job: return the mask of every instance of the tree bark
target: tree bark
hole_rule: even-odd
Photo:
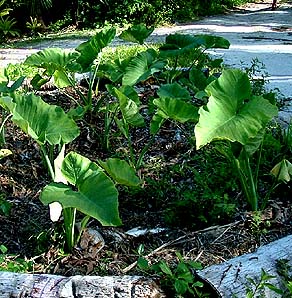
[[[35,298],[163,298],[165,296],[153,280],[137,276],[107,276],[103,277],[97,276],[79,276],[67,277],[44,274],[21,274],[9,272],[0,272],[0,298],[20,298],[24,297]]]
[[[246,298],[246,288],[253,288],[246,278],[248,277],[257,282],[260,280],[262,269],[270,275],[276,277],[267,281],[279,288],[283,288],[283,278],[277,273],[276,264],[278,260],[288,260],[288,264],[292,266],[292,249],[291,245],[292,241],[292,235],[290,235],[281,239],[260,247],[256,252],[240,256],[218,265],[213,265],[198,272],[198,274],[201,278],[209,283],[218,293],[223,298],[228,298],[233,297],[242,298]],[[269,289],[270,288],[265,287],[263,293],[264,296],[259,297],[268,297],[275,298],[277,297],[282,297]]]

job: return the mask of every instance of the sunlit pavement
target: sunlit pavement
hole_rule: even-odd
[[[218,50],[210,51],[211,54],[223,58],[225,64],[231,67],[247,67],[251,65],[251,61],[256,59],[264,65],[263,73],[267,73],[269,82],[268,87],[272,89],[279,88],[285,97],[292,97],[292,4],[281,5],[275,12],[271,10],[271,0],[268,4],[262,3],[256,5],[254,10],[245,11],[206,18],[197,22],[168,28],[160,28],[155,30],[153,38],[163,40],[167,34],[176,32],[192,34],[210,34],[224,37],[230,41],[231,45],[228,50]]]

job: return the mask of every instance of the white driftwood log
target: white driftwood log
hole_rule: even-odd
[[[104,277],[96,276],[79,276],[67,277],[44,274],[20,274],[8,272],[0,272],[0,298],[20,298],[24,297],[35,298],[116,298],[160,298],[165,297],[154,281],[149,279],[137,276],[108,276]]]
[[[255,281],[259,281],[261,274],[261,270],[264,269],[267,273],[276,277],[276,278],[269,280],[269,282],[279,288],[283,286],[281,282],[282,280],[276,270],[276,263],[278,260],[285,259],[289,260],[289,265],[292,266],[292,235],[291,235],[258,248],[256,252],[240,256],[218,265],[213,265],[197,272],[199,276],[213,286],[223,298],[237,297],[238,298],[246,298],[246,292],[247,286],[250,286],[246,278],[249,277]],[[271,298],[282,297],[274,292],[265,287],[264,297]]]

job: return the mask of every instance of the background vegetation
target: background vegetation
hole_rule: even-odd
[[[0,19],[0,33],[4,34],[12,27],[22,33],[33,33],[50,30],[56,31],[69,26],[73,26],[81,29],[88,28],[88,29],[100,27],[107,23],[123,24],[129,24],[143,23],[149,26],[167,23],[172,23],[178,21],[188,21],[198,18],[199,16],[220,13],[226,9],[250,1],[244,0],[171,0],[151,0],[147,1],[139,0],[60,0],[3,0],[0,4],[0,9],[10,9],[8,17]],[[11,24],[11,20],[16,23]]]

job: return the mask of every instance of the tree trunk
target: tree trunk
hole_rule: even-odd
[[[137,276],[107,276],[103,277],[97,276],[79,276],[67,277],[44,274],[21,274],[9,272],[0,272],[0,298],[18,298],[22,297],[37,298],[122,298],[163,298],[165,296],[155,283],[153,280]]]
[[[292,266],[292,235],[290,235],[281,239],[260,247],[256,252],[240,256],[218,265],[213,265],[198,272],[198,274],[201,278],[209,283],[218,293],[221,297],[226,298],[234,297],[241,298],[246,298],[246,288],[255,288],[248,282],[247,277],[252,279],[254,281],[259,282],[262,269],[270,275],[276,277],[267,281],[279,288],[283,288],[283,278],[277,273],[276,264],[278,260],[288,260],[288,264]],[[277,297],[282,297],[269,289],[266,286],[263,291],[263,296],[254,296],[257,297],[275,298]]]

